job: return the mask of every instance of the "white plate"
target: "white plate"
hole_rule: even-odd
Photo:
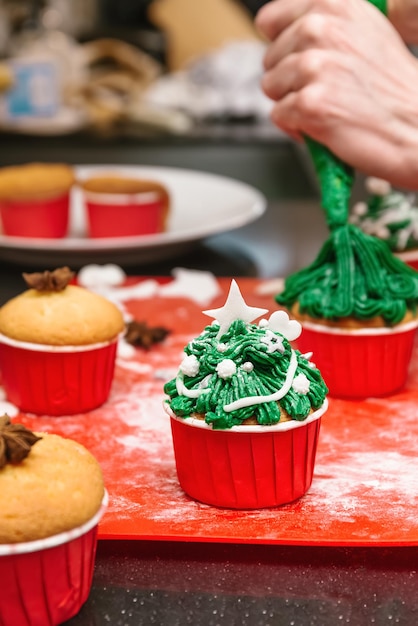
[[[167,187],[171,198],[171,208],[167,232],[157,234],[127,237],[88,239],[85,212],[80,189],[72,191],[69,235],[63,239],[47,239],[12,237],[0,234],[0,258],[14,262],[39,265],[59,262],[77,265],[92,262],[124,262],[132,264],[159,260],[186,250],[200,240],[212,235],[240,227],[260,217],[266,209],[266,197],[250,185],[222,176],[179,168],[107,165],[103,166],[79,166],[75,167],[77,178],[82,179],[92,174],[110,172],[146,178],[161,182]]]

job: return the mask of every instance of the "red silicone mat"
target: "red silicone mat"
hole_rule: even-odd
[[[100,525],[100,539],[144,539],[188,541],[326,545],[418,545],[418,353],[416,348],[407,387],[392,397],[361,402],[330,399],[330,407],[322,422],[315,474],[311,489],[300,501],[278,508],[252,511],[224,510],[194,502],[183,493],[177,482],[173,455],[169,420],[162,408],[164,382],[180,362],[183,347],[192,336],[198,334],[211,320],[200,312],[202,307],[187,298],[156,297],[126,302],[127,309],[139,320],[146,320],[152,325],[164,325],[172,331],[165,342],[147,351],[138,348],[135,358],[119,360],[109,401],[101,408],[84,415],[57,418],[20,415],[18,419],[33,429],[53,432],[76,439],[88,447],[101,463],[110,497],[109,507]],[[275,310],[273,296],[258,293],[263,281],[256,279],[239,279],[238,283],[248,304]],[[223,304],[230,284],[229,279],[218,279],[224,293],[202,308],[217,308]],[[145,279],[130,279],[130,283]]]

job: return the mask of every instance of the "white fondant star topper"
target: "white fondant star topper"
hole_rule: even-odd
[[[256,319],[267,312],[268,310],[260,308],[248,306],[244,300],[236,281],[232,280],[227,299],[223,307],[216,309],[203,311],[204,314],[215,319],[221,325],[218,334],[218,338],[227,332],[232,322],[236,320],[241,320],[247,323],[251,323]]]

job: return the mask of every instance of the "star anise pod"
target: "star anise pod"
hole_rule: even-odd
[[[134,320],[126,324],[125,340],[132,345],[148,349],[154,344],[163,341],[170,331],[163,327],[149,327],[146,322],[141,322]]]
[[[47,270],[43,272],[27,273],[22,274],[24,279],[29,287],[39,291],[63,291],[74,275],[74,273],[69,267],[65,266],[65,267],[58,268],[52,271]]]
[[[0,469],[4,467],[7,463],[19,463],[26,458],[34,444],[41,439],[26,427],[21,424],[12,424],[8,415],[6,414],[0,418]]]

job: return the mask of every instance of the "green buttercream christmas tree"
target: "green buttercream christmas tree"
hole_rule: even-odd
[[[251,322],[267,311],[246,305],[234,280],[226,302],[220,309],[204,312],[217,320],[186,346],[184,358],[177,376],[165,385],[164,389],[170,398],[167,402],[175,415],[185,418],[201,415],[215,429],[225,429],[240,425],[246,420],[253,417],[258,425],[274,425],[284,418],[303,421],[315,410],[323,406],[327,390],[319,371],[308,358],[292,348],[290,341],[297,338],[301,330],[300,323],[290,320],[285,312],[277,311],[257,325]]]

